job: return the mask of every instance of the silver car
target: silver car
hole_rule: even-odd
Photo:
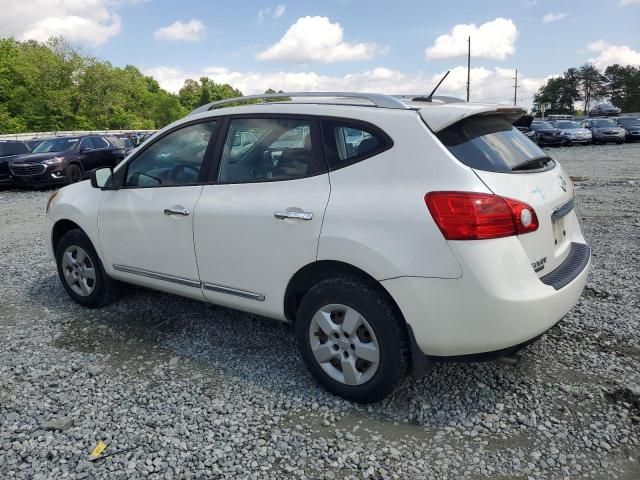
[[[609,143],[611,142],[620,144],[624,143],[626,130],[618,126],[614,120],[607,118],[603,118],[599,119],[587,119],[580,123],[585,128],[591,131],[592,135],[592,143]]]
[[[578,144],[589,145],[592,140],[592,134],[590,130],[582,127],[577,122],[565,120],[560,120],[553,122],[554,126],[561,131],[561,134],[564,140],[564,145]]]

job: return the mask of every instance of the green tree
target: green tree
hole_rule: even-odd
[[[596,67],[590,64],[585,64],[580,67],[577,73],[581,92],[581,99],[584,104],[584,111],[588,112],[592,105],[606,95],[606,89],[605,78]]]

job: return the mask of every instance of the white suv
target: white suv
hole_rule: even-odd
[[[556,324],[577,303],[586,281],[591,257],[573,210],[574,188],[564,169],[511,125],[525,112],[518,108],[439,99],[407,98],[351,93],[309,94],[277,94],[280,101],[228,107],[235,99],[207,105],[154,135],[115,168],[94,171],[90,182],[71,185],[52,195],[47,208],[48,241],[64,288],[77,303],[93,309],[112,299],[115,281],[136,284],[293,323],[300,354],[316,380],[333,393],[358,402],[372,402],[386,397],[409,371],[421,373],[430,362],[490,359],[513,353]]]

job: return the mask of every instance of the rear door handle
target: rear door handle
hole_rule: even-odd
[[[284,211],[280,211],[274,212],[275,218],[282,219],[296,219],[310,221],[313,217],[313,212],[302,211],[286,210]]]
[[[164,214],[170,216],[175,215],[184,216],[188,216],[190,215],[190,211],[188,209],[180,207],[171,207],[173,208],[168,208],[164,209]]]

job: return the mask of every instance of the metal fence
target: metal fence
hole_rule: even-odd
[[[65,136],[75,136],[93,134],[103,134],[107,135],[112,134],[138,133],[143,134],[155,132],[157,130],[93,130],[89,131],[61,131],[39,132],[8,134],[0,134],[0,140],[25,140],[37,138],[45,138]]]

